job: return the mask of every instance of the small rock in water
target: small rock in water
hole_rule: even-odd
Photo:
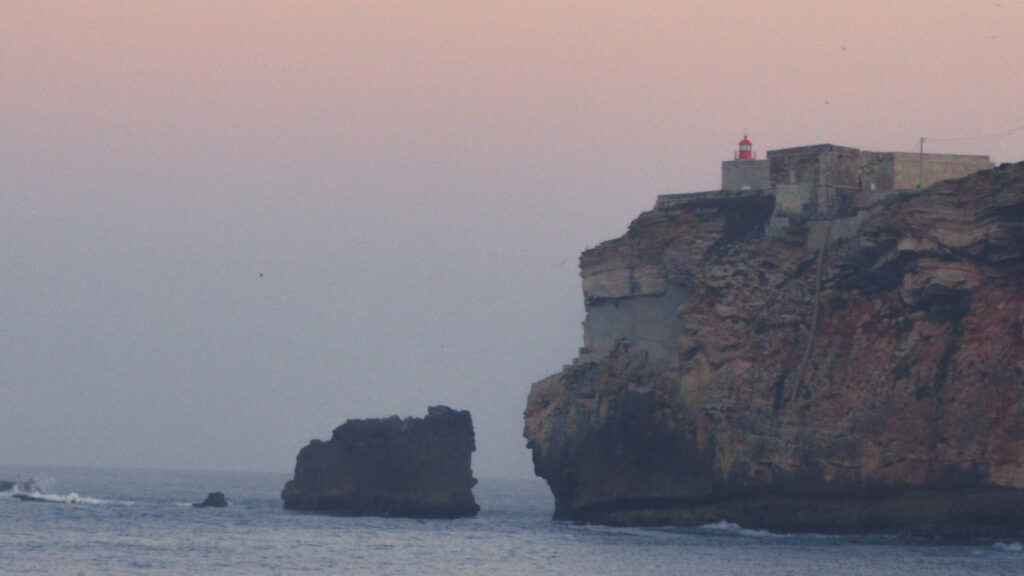
[[[202,503],[193,503],[193,507],[202,508],[211,507],[220,508],[227,507],[228,505],[225,495],[221,492],[210,492]]]

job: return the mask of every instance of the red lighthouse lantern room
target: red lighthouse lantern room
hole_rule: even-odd
[[[745,133],[743,139],[739,143],[739,147],[735,159],[740,160],[753,160],[754,158],[752,150],[752,144]]]

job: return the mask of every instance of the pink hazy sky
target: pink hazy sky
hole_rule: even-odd
[[[922,136],[928,152],[987,154],[996,162],[1024,161],[1024,77],[1017,62],[1024,53],[1024,2],[952,1],[482,2],[51,2],[0,0],[0,298],[0,366],[0,463],[20,463],[289,470],[299,447],[351,417],[424,414],[426,404],[443,403],[473,411],[478,434],[477,475],[524,476],[531,472],[519,430],[529,384],[569,363],[581,342],[582,301],[575,263],[579,251],[617,235],[661,193],[714,189],[737,141],[748,131],[757,151],[826,142],[875,150],[915,151]]]

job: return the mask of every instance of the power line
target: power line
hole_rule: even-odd
[[[921,137],[923,141],[940,143],[945,142],[953,143],[958,142],[985,141],[992,141],[1007,138],[1019,132],[1024,132],[1024,125],[995,133],[977,136],[954,138]]]
[[[975,136],[954,138],[948,138],[920,137],[919,141],[918,156],[919,179],[918,188],[921,188],[923,184],[923,173],[924,151],[925,143],[929,142],[934,144],[951,143],[986,142],[992,142],[1010,137],[1020,132],[1024,132],[1024,125],[993,133]]]

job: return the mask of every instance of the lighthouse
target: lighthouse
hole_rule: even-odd
[[[743,138],[738,144],[738,148],[734,153],[734,160],[722,162],[722,190],[732,191],[749,189],[756,190],[771,188],[769,164],[767,160],[757,160],[753,150],[753,144],[745,132]]]
[[[738,150],[734,155],[734,160],[754,160],[755,158],[752,148],[752,144],[745,132],[743,139],[739,143]]]

